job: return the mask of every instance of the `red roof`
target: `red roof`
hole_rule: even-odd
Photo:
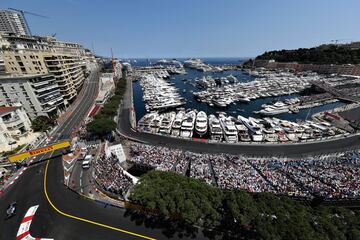
[[[1,106],[0,109],[0,114],[2,114],[10,112],[18,108],[17,106]]]
[[[88,117],[92,117],[95,116],[100,109],[102,107],[99,105],[95,105],[90,112],[88,116]]]

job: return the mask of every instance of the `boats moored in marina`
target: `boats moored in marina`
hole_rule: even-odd
[[[216,116],[211,114],[209,117],[209,124],[210,136],[211,140],[218,141],[216,142],[221,142],[223,138],[223,131],[221,127],[220,121],[219,120]]]
[[[195,129],[197,134],[201,137],[207,133],[208,127],[208,121],[207,114],[203,111],[201,111],[197,113],[195,125]]]
[[[173,122],[171,134],[172,136],[176,137],[180,136],[180,131],[182,123],[185,117],[185,111],[181,110],[176,114],[174,121]]]
[[[185,118],[182,123],[180,130],[180,137],[186,138],[190,138],[193,136],[194,126],[195,128],[196,112],[195,110],[190,110],[190,111],[186,113]]]
[[[175,108],[185,104],[185,100],[180,96],[180,94],[175,87],[161,77],[154,74],[146,74],[141,78],[140,82],[143,92],[143,98],[145,103],[145,107],[147,111],[152,111],[156,110],[160,111],[165,110],[171,108]]]
[[[224,138],[227,143],[237,143],[238,141],[238,133],[236,128],[235,123],[232,119],[232,117],[227,117],[223,115],[221,116],[220,117],[220,123],[224,133]]]
[[[164,134],[170,134],[172,129],[172,125],[174,121],[176,114],[175,112],[168,112],[163,114],[164,116],[161,121],[160,126],[159,133]]]
[[[228,143],[247,142],[268,142],[273,143],[306,141],[312,139],[316,139],[335,136],[345,132],[328,123],[330,122],[310,120],[294,122],[273,117],[257,118],[249,117],[249,118],[239,115],[236,118],[232,116],[228,116],[223,112],[219,112],[219,118],[213,114],[207,115],[205,112],[192,109],[179,109],[178,113],[173,111],[164,113],[154,112],[149,113],[139,120],[138,125],[138,130],[155,134],[170,135],[173,137],[192,138],[195,133],[202,138],[207,138],[212,141],[220,142],[223,141]]]

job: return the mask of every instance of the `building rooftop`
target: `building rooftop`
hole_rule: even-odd
[[[0,114],[4,114],[15,110],[16,109],[20,107],[16,106],[1,106],[0,109]]]

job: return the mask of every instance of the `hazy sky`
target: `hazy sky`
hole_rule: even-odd
[[[50,35],[56,33],[59,40],[78,42],[89,48],[93,45],[97,54],[110,55],[111,46],[115,55],[120,58],[137,57],[240,57],[255,56],[267,50],[308,47],[328,42],[334,39],[340,39],[344,41],[360,40],[360,0],[112,0],[0,0],[0,8],[12,7],[48,16],[49,20],[29,15],[26,15],[33,33],[41,35]]]

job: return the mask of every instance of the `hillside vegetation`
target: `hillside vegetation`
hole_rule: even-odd
[[[257,60],[268,60],[272,59],[278,62],[296,62],[306,64],[360,64],[360,49],[352,49],[344,45],[324,45],[319,47],[309,48],[302,48],[294,50],[286,50],[270,51],[256,57]]]

